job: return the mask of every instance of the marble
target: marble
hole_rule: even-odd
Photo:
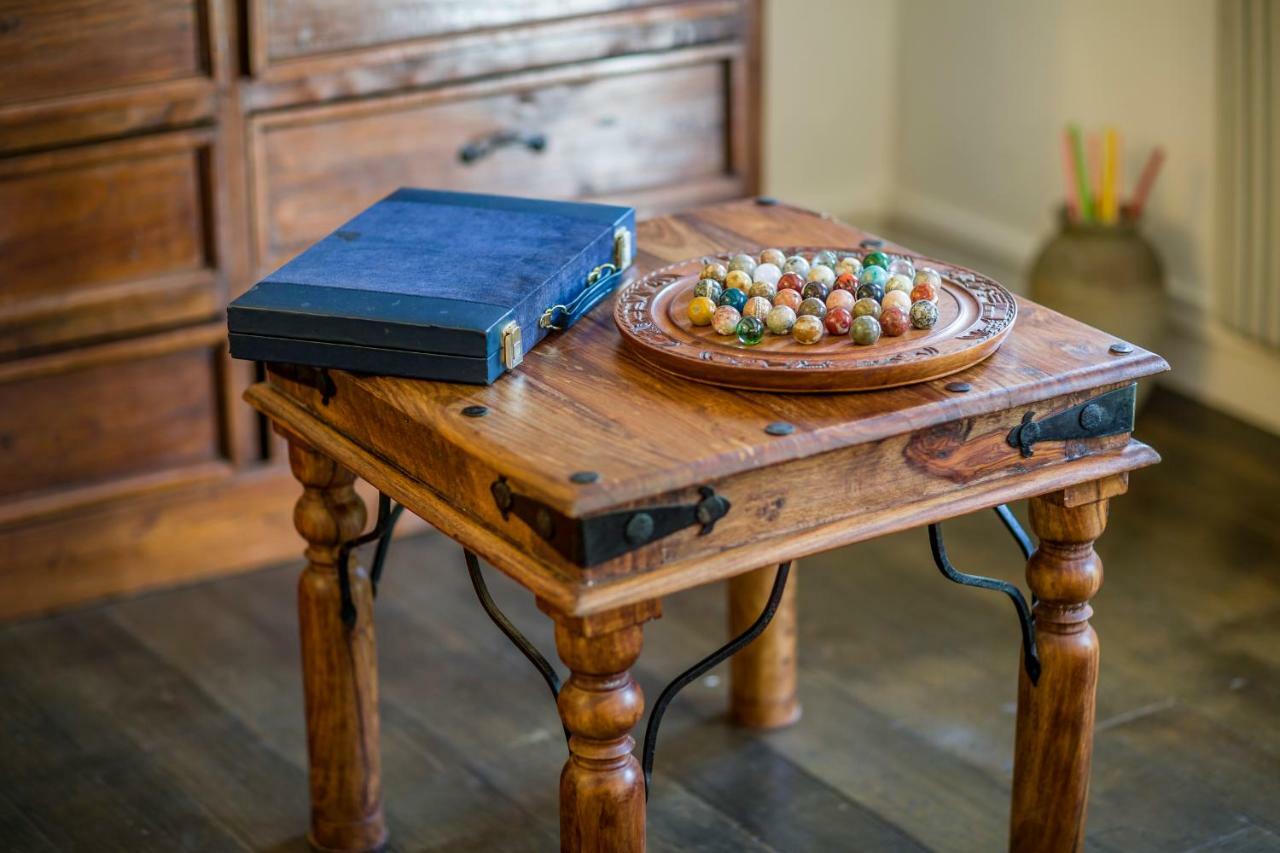
[[[786,289],[788,290],[780,290],[774,298],[774,306],[783,305],[792,309],[793,311],[798,310],[803,301],[802,295],[796,290]]]
[[[911,323],[907,311],[897,307],[885,307],[878,319],[884,335],[892,337],[900,336],[911,328]]]
[[[848,333],[854,318],[849,311],[843,308],[837,307],[829,310],[823,321],[825,329],[829,334],[841,336]]]
[[[884,297],[884,290],[881,285],[874,283],[864,283],[859,286],[855,294],[858,299],[871,299],[878,302]]]
[[[751,275],[741,270],[733,270],[728,272],[726,277],[723,283],[725,288],[736,288],[748,292],[753,282]]]
[[[741,317],[740,312],[731,305],[720,305],[712,316],[712,327],[717,334],[728,336],[736,334],[736,329]]]
[[[710,325],[716,306],[713,300],[705,296],[697,296],[691,300],[688,309],[688,315],[691,322],[696,326],[705,326]]]
[[[765,318],[768,331],[775,335],[789,335],[797,319],[797,315],[793,309],[784,305],[775,305],[768,313]]]
[[[759,263],[769,263],[782,268],[786,261],[786,256],[781,250],[774,248],[767,248],[760,252],[758,257]]]
[[[897,308],[905,313],[909,311],[912,301],[908,294],[898,290],[885,292],[880,302],[882,309]]]
[[[815,265],[823,265],[829,267],[834,267],[838,261],[838,255],[832,250],[822,250],[814,254],[812,262]]]
[[[794,272],[803,277],[807,275],[811,266],[808,260],[802,256],[798,255],[794,255],[787,258],[783,265],[782,269],[786,272]]]
[[[777,286],[766,281],[758,281],[753,282],[747,293],[751,297],[762,297],[771,300],[774,298],[777,292]]]
[[[836,277],[834,270],[828,266],[820,264],[815,264],[810,269],[806,277],[807,281],[812,282],[817,281],[821,282],[829,288],[833,285]]]
[[[727,270],[731,272],[737,270],[742,271],[749,275],[754,271],[757,266],[757,260],[750,255],[746,254],[737,254],[732,257],[727,266]]]
[[[798,292],[802,290],[805,283],[804,277],[798,273],[792,272],[786,272],[780,278],[777,284],[779,290],[789,289]]]
[[[708,261],[704,266],[699,277],[704,279],[709,278],[717,281],[723,283],[728,273],[728,270],[725,265],[717,261]]]
[[[737,328],[737,337],[742,344],[752,346],[761,342],[765,334],[765,322],[759,317],[743,317],[739,322]]]
[[[909,280],[914,279],[915,273],[915,268],[913,262],[906,258],[896,258],[889,263],[888,270],[891,276],[896,275],[900,275],[904,276]]]
[[[882,332],[881,324],[875,317],[864,315],[854,319],[849,334],[853,343],[862,346],[868,346],[874,344],[880,339]]]
[[[798,316],[815,316],[820,319],[824,318],[827,312],[826,306],[822,300],[810,297],[803,300],[800,307],[797,311]]]
[[[808,315],[797,316],[792,332],[793,339],[802,344],[815,344],[824,338],[825,328],[823,321],[816,316]]]
[[[722,293],[718,301],[718,305],[729,305],[740,311],[746,304],[748,297],[747,293],[743,290],[736,288],[726,288]]]
[[[932,268],[925,267],[917,270],[913,280],[914,284],[928,283],[938,289],[942,288],[942,279],[940,274]]]
[[[833,285],[834,288],[852,293],[854,293],[858,287],[857,274],[850,272],[846,272],[838,275]]]
[[[864,255],[863,260],[863,264],[864,268],[874,266],[883,269],[887,272],[891,260],[886,253],[879,251],[873,251]]]
[[[801,292],[802,296],[806,298],[816,298],[825,301],[831,291],[829,286],[823,282],[818,280],[814,280],[806,283]]]
[[[846,310],[851,311],[856,300],[853,294],[845,290],[834,290],[826,297],[825,303],[829,311],[834,308],[842,308]]]
[[[694,287],[694,296],[704,296],[718,302],[719,298],[723,291],[723,287],[720,282],[713,279],[701,279]]]
[[[752,275],[753,282],[767,282],[776,286],[781,276],[782,272],[780,268],[773,264],[765,263],[757,266]]]
[[[771,301],[767,298],[758,296],[749,298],[741,312],[743,317],[755,317],[763,319],[773,307]]]
[[[851,313],[854,317],[869,316],[879,318],[882,311],[882,306],[877,300],[870,298],[858,298],[851,309]]]
[[[934,303],[926,300],[919,300],[912,304],[909,314],[912,325],[918,329],[928,329],[933,327],[938,319],[938,309]]]
[[[885,284],[885,293],[899,291],[905,294],[909,294],[914,285],[912,279],[902,275],[895,274],[890,276]]]
[[[861,271],[863,267],[862,262],[856,257],[848,256],[840,259],[834,268],[838,276],[844,273],[850,273],[856,277]]]
[[[913,303],[922,300],[928,301],[937,304],[939,296],[939,289],[929,282],[920,282],[915,284],[910,294],[910,298]]]
[[[878,266],[865,266],[858,278],[859,284],[875,284],[883,288],[886,284],[889,278],[887,271]]]

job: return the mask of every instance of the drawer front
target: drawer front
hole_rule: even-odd
[[[541,75],[469,97],[432,93],[258,117],[252,124],[256,217],[256,259],[261,272],[278,265],[395,188],[409,186],[559,198],[605,196],[624,201],[628,192],[724,175],[729,169],[729,58],[694,63],[640,68],[610,63],[624,72],[592,77]]]
[[[437,0],[427,3],[416,0],[364,0],[356,4],[345,0],[251,0],[251,39],[258,64],[435,36],[454,35],[472,31],[598,13],[651,4],[657,0]]]
[[[204,74],[204,51],[201,43],[202,13],[192,0],[0,0],[0,104],[30,101],[130,85],[183,78]]]
[[[218,349],[206,339],[147,352],[145,341],[139,353],[122,360],[114,356],[97,359],[90,350],[78,355],[77,365],[60,365],[46,373],[34,370],[0,384],[0,497],[10,501],[24,495],[92,486],[216,460],[220,453],[216,359]]]
[[[216,311],[216,290],[210,255],[211,234],[207,136],[192,132],[0,161],[0,357],[16,352],[210,316]]]

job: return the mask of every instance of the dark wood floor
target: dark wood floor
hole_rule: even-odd
[[[792,730],[759,737],[727,727],[720,719],[727,689],[722,671],[689,688],[667,716],[650,813],[651,848],[738,851],[934,850],[995,852],[1005,844],[1018,635],[1012,610],[1001,596],[947,585],[932,568],[923,530],[809,559],[800,572],[803,720]],[[293,601],[294,565],[0,628],[0,847],[9,850],[305,850],[304,742]],[[1088,847],[1101,851],[1280,851],[1280,441],[1168,394],[1156,394],[1140,422],[1139,435],[1163,452],[1165,464],[1135,476],[1130,494],[1115,503],[1110,530],[1099,548],[1109,569],[1095,608],[1103,652]],[[556,781],[564,754],[555,712],[540,681],[474,604],[458,549],[433,534],[396,545],[378,606],[386,800],[395,850],[552,850],[556,839]],[[638,676],[652,699],[663,682],[721,641],[725,616],[720,586],[669,598],[664,619],[648,628]],[[947,525],[949,548],[960,567],[1018,579],[1020,559],[992,515],[982,514]],[[522,592],[490,569],[495,597],[544,649],[553,648],[546,621]]]

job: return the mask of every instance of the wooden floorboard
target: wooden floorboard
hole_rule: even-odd
[[[727,673],[723,667],[688,687],[664,723],[649,817],[651,849],[722,851],[869,850],[989,851],[1002,849],[1007,825],[1018,635],[1013,610],[1002,596],[947,584],[932,567],[923,530],[916,530],[806,560],[799,570],[802,721],[789,730],[757,735],[726,726]],[[279,853],[306,850],[305,748],[293,594],[298,566],[291,565],[0,628],[0,836],[4,850],[267,850]],[[1140,419],[1138,433],[1163,453],[1164,464],[1134,475],[1130,493],[1114,502],[1110,527],[1099,546],[1107,576],[1094,605],[1103,656],[1088,845],[1097,851],[1280,851],[1280,441],[1166,392],[1156,392]],[[566,749],[546,686],[476,606],[457,547],[430,533],[395,545],[378,604],[385,790],[394,851],[541,851],[556,847],[556,782]],[[712,585],[668,599],[663,619],[649,626],[636,675],[651,701],[665,682],[724,639],[724,588]],[[949,550],[960,568],[1021,581],[1021,560],[993,515],[983,513],[945,524]],[[525,592],[486,567],[495,598],[544,650],[553,650],[550,625]]]

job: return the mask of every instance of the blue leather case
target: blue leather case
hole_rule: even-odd
[[[234,357],[413,377],[488,384],[518,364],[524,353],[555,328],[565,328],[611,292],[631,260],[635,225],[634,209],[625,207],[402,188],[374,205],[255,285],[227,307],[231,353]]]

